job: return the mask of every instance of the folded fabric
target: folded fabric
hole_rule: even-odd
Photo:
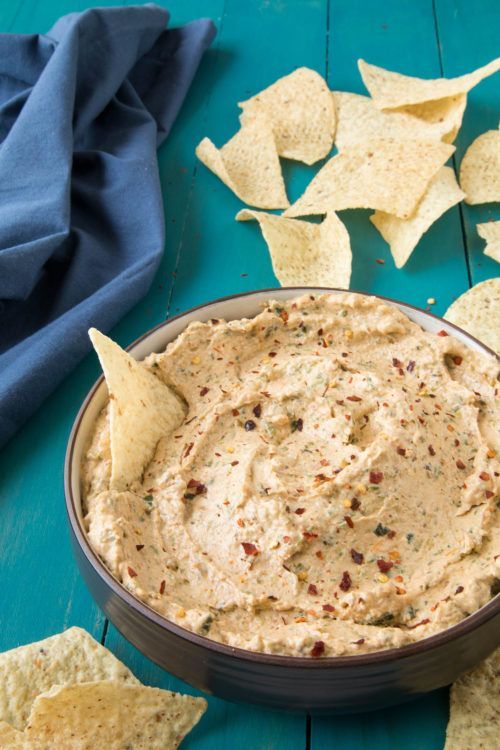
[[[156,150],[170,130],[203,53],[216,32],[210,20],[200,20],[167,31],[168,13],[156,5],[143,6],[92,9],[62,17],[47,35],[0,35],[0,445],[5,442],[89,350],[87,331],[91,324],[107,332],[147,291],[164,251],[164,222]]]

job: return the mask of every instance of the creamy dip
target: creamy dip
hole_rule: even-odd
[[[129,591],[176,624],[231,646],[270,653],[319,657],[374,651],[411,643],[455,624],[487,602],[497,590],[500,571],[498,416],[495,407],[498,368],[495,358],[476,354],[452,337],[425,332],[396,308],[376,299],[348,293],[322,296],[307,295],[287,302],[269,302],[255,319],[193,323],[163,353],[148,356],[146,366],[185,399],[189,410],[181,427],[161,439],[142,479],[124,492],[109,491],[110,463],[108,410],[99,416],[83,465],[85,517],[90,542],[113,574]]]

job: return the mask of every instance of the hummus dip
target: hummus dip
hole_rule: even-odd
[[[268,653],[315,657],[353,654],[402,646],[451,626],[482,606],[498,591],[500,565],[498,423],[495,401],[498,369],[496,358],[476,354],[449,335],[426,333],[395,307],[374,298],[345,293],[333,295],[308,295],[283,303],[270,301],[255,319],[193,323],[162,353],[148,356],[146,366],[185,400],[188,410],[182,426],[160,440],[142,478],[123,492],[109,490],[111,456],[107,408],[99,416],[82,466],[85,521],[91,544],[113,574],[134,595],[176,624],[230,646]]]

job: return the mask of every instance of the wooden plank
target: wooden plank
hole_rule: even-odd
[[[471,71],[497,57],[499,53],[498,36],[500,25],[500,3],[496,0],[477,0],[473,3],[463,0],[436,0],[436,20],[440,43],[443,75],[450,78]],[[477,136],[486,131],[498,128],[499,112],[500,73],[498,73],[482,82],[470,92],[462,128],[457,138],[457,161],[459,165],[467,148]],[[469,206],[465,203],[461,205],[471,273],[473,284],[500,274],[500,265],[483,254],[485,243],[477,234],[476,224],[491,220],[500,220],[500,209],[498,203]],[[457,297],[466,287],[458,287],[454,290]]]
[[[253,0],[242,4],[239,0],[228,0],[221,35],[221,43],[216,87],[211,98],[206,121],[199,136],[209,136],[217,146],[222,146],[238,128],[239,102],[303,64],[325,74],[326,4],[302,0],[286,3],[276,0],[264,3]],[[234,222],[234,216],[243,204],[211,172],[198,163],[182,245],[182,250],[170,311],[174,314],[195,304],[224,295],[277,285],[265,245],[256,226]],[[298,197],[316,169],[289,163],[285,167],[285,176],[291,188],[289,192],[291,198]]]
[[[440,67],[431,0],[390,0],[383,3],[353,3],[348,0],[332,0],[330,12],[328,67],[328,81],[331,88],[367,94],[357,68],[357,58],[403,73],[425,77],[439,77]],[[450,303],[455,289],[468,286],[467,268],[458,209],[452,209],[424,236],[407,265],[400,271],[396,270],[386,244],[371,225],[366,211],[348,211],[341,214],[350,232],[354,258],[353,288],[398,298],[424,308],[428,297],[438,300],[432,311],[441,314]],[[400,747],[431,750],[442,747],[447,715],[447,691],[440,691],[408,705],[361,716],[312,720],[311,750],[325,750],[329,748],[383,750]],[[375,264],[375,258],[385,259],[385,266]]]

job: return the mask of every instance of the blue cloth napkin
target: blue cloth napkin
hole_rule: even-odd
[[[156,150],[170,130],[203,53],[216,33],[210,20],[200,20],[167,31],[168,13],[155,5],[134,7],[98,8],[62,17],[47,35],[0,35],[0,444],[4,443],[89,350],[87,329],[92,325],[107,331],[147,292],[164,248],[164,222]]]

